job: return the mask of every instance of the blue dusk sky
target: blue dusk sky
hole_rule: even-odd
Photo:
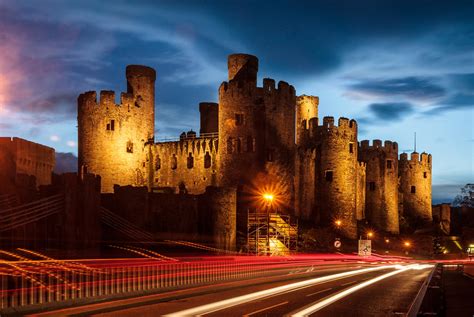
[[[298,93],[320,96],[320,116],[349,117],[359,122],[359,139],[377,139],[398,141],[400,152],[413,150],[413,133],[417,132],[417,150],[433,154],[433,196],[435,202],[451,201],[462,185],[474,181],[473,149],[474,145],[474,1],[282,1],[48,1],[0,0],[0,136],[17,136],[54,147],[57,152],[77,154],[76,99],[81,92],[92,90],[125,91],[125,67],[128,63],[149,65],[157,70],[156,95],[156,137],[176,136],[184,130],[199,130],[198,102],[217,101],[217,88],[227,77],[227,55],[237,52],[255,54],[260,60],[259,83],[265,77],[287,81],[295,87]],[[71,159],[72,155],[63,155],[59,159]]]

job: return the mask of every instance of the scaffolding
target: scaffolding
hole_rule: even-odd
[[[271,256],[276,255],[289,255],[297,251],[298,230],[298,226],[297,222],[292,222],[291,215],[280,214],[276,212],[263,212],[248,210],[247,229],[247,244],[249,253],[259,255],[267,255]]]

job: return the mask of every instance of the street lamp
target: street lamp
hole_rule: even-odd
[[[272,203],[274,199],[274,195],[269,193],[267,193],[263,194],[263,196],[264,200],[268,202],[270,204]]]
[[[335,223],[336,227],[339,228],[341,226],[342,222],[341,220],[336,220]]]
[[[408,241],[405,241],[404,244],[405,247],[410,247],[411,245],[412,244]]]
[[[367,234],[367,239],[371,238],[375,235],[374,234],[372,231],[368,231]]]
[[[390,241],[387,237],[385,240],[385,244],[386,242],[387,244],[391,242]]]

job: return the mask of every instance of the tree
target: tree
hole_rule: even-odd
[[[463,206],[471,208],[474,208],[474,184],[466,184],[465,186],[461,188],[461,192],[454,199],[452,205],[456,207],[460,207]]]

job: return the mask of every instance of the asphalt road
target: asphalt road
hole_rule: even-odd
[[[242,281],[188,290],[178,295],[170,293],[142,301],[138,298],[122,304],[83,307],[81,311],[63,311],[65,315],[83,316],[87,315],[104,316],[154,316],[165,315],[184,316],[195,315],[218,316],[283,316],[287,315],[348,316],[403,316],[408,310],[427,276],[432,268],[411,266],[387,267],[383,265],[361,265],[349,264],[344,266],[307,269],[305,272],[288,272],[278,277]]]

